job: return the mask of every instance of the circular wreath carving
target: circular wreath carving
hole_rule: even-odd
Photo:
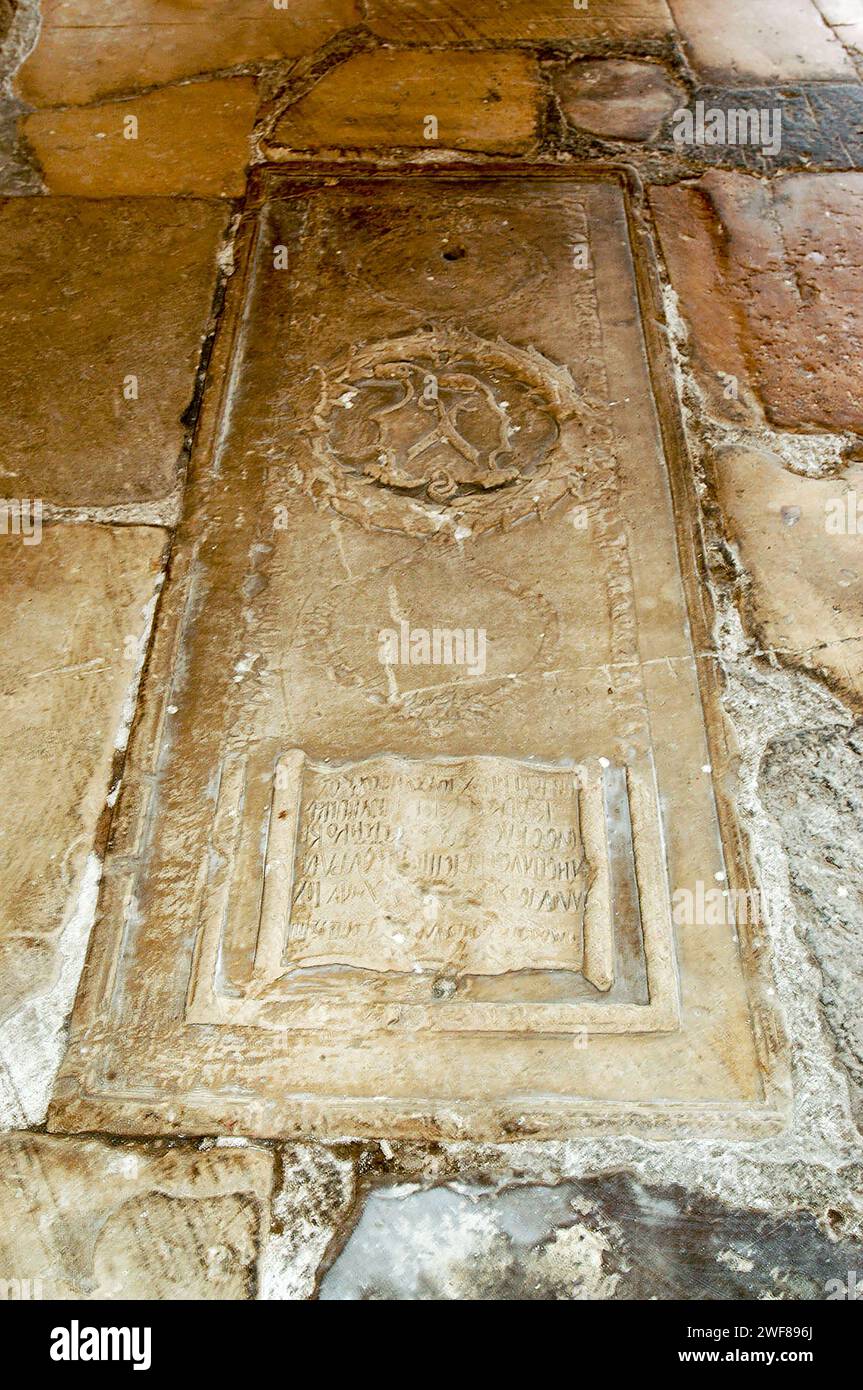
[[[521,349],[499,339],[489,342],[465,330],[423,331],[357,348],[329,369],[317,368],[317,397],[310,409],[311,426],[303,431],[306,445],[292,469],[295,483],[319,505],[326,505],[366,527],[459,539],[496,527],[505,528],[531,514],[540,515],[567,496],[580,496],[593,450],[610,439],[599,405],[580,392],[566,367],[554,363],[533,348]]]

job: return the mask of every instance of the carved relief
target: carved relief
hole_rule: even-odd
[[[496,757],[412,759],[388,756],[335,765],[311,762],[299,749],[265,761],[265,753],[233,763],[220,792],[210,859],[226,866],[206,893],[188,1009],[190,1020],[298,1029],[314,1023],[351,1028],[380,1017],[393,1026],[462,1030],[576,1031],[585,1027],[646,1032],[675,1026],[677,1005],[667,946],[669,911],[651,767],[617,769],[632,838],[625,850],[640,884],[637,912],[643,924],[637,939],[615,931],[615,893],[606,796],[608,775],[596,760],[568,768]],[[631,982],[642,952],[654,979],[650,1000],[640,999]],[[257,871],[252,835],[258,836],[265,783],[269,782],[264,860]],[[255,940],[253,957],[244,963],[236,941]],[[242,920],[256,903],[257,923]]]
[[[271,831],[272,868],[268,867],[262,907],[263,934],[275,931],[281,944],[280,968],[297,971],[307,966],[348,965],[364,969],[423,972],[452,977],[529,969],[585,971],[585,936],[588,920],[594,933],[610,935],[601,781],[584,770],[544,770],[502,759],[479,758],[428,763],[390,757],[338,768],[307,764],[301,754],[287,754],[277,765]],[[582,821],[586,815],[593,839],[603,844],[598,863],[588,861]],[[610,947],[601,952],[606,964],[594,984],[602,990],[610,985]]]
[[[298,457],[291,476],[304,493],[364,526],[416,535],[462,539],[495,527],[506,527],[531,514],[541,515],[564,498],[580,495],[595,447],[608,439],[600,405],[580,392],[567,368],[555,364],[534,349],[484,341],[468,331],[444,328],[355,349],[337,366],[319,370],[319,395],[311,410],[312,427],[307,432],[309,452]]]

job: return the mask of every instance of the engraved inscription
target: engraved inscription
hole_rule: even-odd
[[[276,860],[267,877],[263,907],[264,931],[278,930],[283,939],[281,968],[346,964],[360,969],[485,975],[521,970],[584,970],[587,905],[593,894],[591,921],[609,936],[606,863],[589,861],[581,821],[602,816],[600,784],[583,770],[542,768],[491,757],[436,761],[382,758],[334,769],[308,764],[292,752],[278,766],[270,837]],[[609,985],[607,962],[594,982],[602,989]]]

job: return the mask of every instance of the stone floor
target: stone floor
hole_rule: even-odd
[[[214,1299],[828,1299],[863,1268],[863,737],[863,0],[317,0],[0,0],[0,610],[5,638],[0,649],[0,1286],[8,1297]],[[534,402],[554,363],[572,360],[579,386],[603,395],[596,363],[642,323],[672,485],[637,472],[623,490],[634,550],[657,547],[633,601],[658,645],[647,685],[670,865],[682,862],[715,796],[726,857],[764,905],[750,933],[681,933],[682,1023],[669,1002],[657,1037],[630,1035],[631,1013],[577,1057],[531,1021],[537,993],[463,1006],[520,1010],[516,1045],[436,1042],[451,1076],[471,1064],[478,1106],[425,1115],[384,1107],[367,1123],[330,1105],[373,1052],[322,1044],[336,1078],[308,1052],[309,1073],[328,1103],[284,1112],[263,1085],[297,1003],[246,990],[244,940],[233,942],[238,983],[228,1003],[208,983],[190,904],[206,857],[194,813],[223,794],[206,786],[207,749],[242,726],[278,742],[266,701],[280,698],[313,756],[351,757],[359,700],[374,707],[370,753],[498,754],[429,701],[396,751],[385,720],[388,697],[342,642],[328,685],[305,656],[269,687],[248,643],[274,646],[272,604],[339,562],[345,611],[373,572],[431,564],[438,595],[464,585],[475,514],[501,523],[469,577],[473,594],[496,594],[510,675],[534,665],[559,693],[585,653],[562,637],[555,660],[519,647],[518,605],[570,614],[592,600],[589,582],[569,586],[562,516],[552,474],[532,520],[433,492],[366,525],[354,495],[330,498],[325,467],[296,481],[306,540],[261,533],[256,468],[297,409],[313,418],[315,400],[289,396],[305,350],[335,353],[339,334],[415,332],[422,358],[441,318],[499,346],[489,379],[532,380],[525,358],[505,357],[500,333],[526,342],[533,305]],[[350,211],[352,235],[337,246],[369,286],[365,327],[337,277],[323,205],[387,175],[428,191],[414,236],[446,236],[447,187],[506,189],[508,234],[470,223],[430,289],[392,237],[376,271],[385,198]],[[606,252],[608,300],[591,341],[567,345],[581,290],[538,288],[520,262],[581,245],[576,223],[552,226],[578,179],[595,188],[620,178],[637,274]],[[158,1057],[167,1079],[145,1095],[149,1018],[172,1029],[185,1008],[193,945],[192,1032],[213,1039],[237,1009],[233,1044],[179,1095],[177,1051]],[[528,1090],[595,1092],[590,1124],[557,1109],[525,1127],[532,1099],[499,1105],[494,1075],[510,1067]],[[551,709],[538,698],[505,727],[508,755],[555,758]],[[602,725],[598,692],[572,675],[569,723],[602,729],[610,750],[638,744],[638,722]],[[260,228],[284,228],[272,252],[307,257],[291,286],[302,313],[264,284]],[[648,399],[631,366],[632,436],[647,459]],[[488,259],[466,308],[459,266],[473,256],[470,228]],[[518,192],[545,174],[566,191],[537,207]],[[688,612],[671,604],[675,519]],[[776,1106],[754,1112],[769,1065],[781,1072]],[[449,551],[428,537],[435,518],[459,514]],[[309,230],[281,199],[306,179]],[[397,1099],[410,1065],[391,1057],[384,1095]],[[675,1126],[653,1104],[672,1095],[694,1108]],[[88,1100],[88,1068],[100,1066],[111,1101]],[[333,633],[331,614],[306,615],[310,643]],[[256,1033],[241,1074],[231,1061],[243,1029]],[[435,1027],[409,990],[420,1045]],[[559,590],[523,578],[539,555]],[[706,775],[676,775],[674,741]],[[113,992],[119,1023],[104,1023],[95,1000]],[[621,1079],[630,1108],[619,1117],[609,1076]],[[453,980],[434,984],[454,1020]],[[403,1008],[358,994],[357,1010]],[[609,632],[622,589],[609,579]],[[217,710],[218,650],[227,692]]]

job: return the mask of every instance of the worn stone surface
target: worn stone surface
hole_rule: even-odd
[[[766,749],[760,768],[760,790],[774,817],[787,854],[795,905],[807,942],[821,970],[820,1002],[830,1020],[838,1054],[848,1073],[857,1125],[863,1130],[863,1025],[859,1004],[863,982],[863,894],[858,863],[863,810],[863,741],[859,724],[848,730],[815,727],[773,740]]]
[[[703,384],[715,409],[732,418],[740,418],[747,402],[756,412],[760,404],[769,423],[784,428],[863,429],[863,317],[860,309],[863,273],[859,228],[863,214],[863,174],[788,175],[769,184],[745,175],[711,171],[695,184],[652,189],[650,197],[670,275],[691,334],[691,345]],[[728,376],[738,379],[739,400],[729,393]]]
[[[316,49],[339,32],[356,24],[360,16],[355,0],[292,0],[284,7],[244,0],[135,0],[41,0],[42,21],[38,43],[18,74],[16,86],[23,99],[34,107],[90,103],[110,95],[120,95],[203,73],[294,58]]]
[[[510,152],[524,152],[536,138],[540,98],[536,64],[529,55],[517,52],[452,52],[444,63],[436,52],[384,50],[357,54],[326,73],[310,90],[293,102],[278,120],[270,144],[271,149],[307,150],[322,147],[360,148],[377,146]],[[436,133],[430,137],[427,117],[437,120]]]
[[[0,202],[3,254],[0,270],[0,328],[5,346],[0,371],[0,497],[36,497],[57,504],[114,504],[162,497],[174,488],[184,436],[181,417],[191,402],[202,337],[206,331],[216,277],[216,259],[228,214],[216,203],[151,200],[137,202],[10,198]]]
[[[669,122],[656,143],[668,154],[691,161],[697,168],[713,166],[747,169],[759,174],[777,174],[786,169],[863,169],[863,86],[829,82],[810,82],[780,87],[698,88],[681,108],[695,114],[700,105],[706,123],[722,112],[726,123],[716,143],[707,143],[707,123],[703,141],[697,144],[675,143],[676,118]],[[742,129],[746,138],[728,138]]]
[[[717,497],[728,532],[735,544],[748,579],[744,599],[751,624],[763,649],[785,661],[802,665],[823,676],[855,704],[863,701],[863,468],[852,466],[842,476],[826,479],[803,477],[788,471],[774,454],[727,448],[715,460]],[[861,530],[856,529],[859,499]]]
[[[592,133],[612,139],[648,140],[656,135],[665,119],[686,101],[685,89],[656,64],[611,59],[574,62],[554,76],[554,88],[564,115],[569,122]]]
[[[852,57],[859,71],[863,76],[863,7],[858,0],[815,0],[816,5],[826,21]]]
[[[745,83],[754,80],[781,82],[797,79],[856,79],[856,69],[845,50],[811,0],[783,0],[782,4],[754,3],[749,0],[669,0],[671,10],[693,67],[700,76],[711,80]]]
[[[686,350],[696,372],[698,382],[715,416],[738,421],[758,420],[761,408],[749,379],[749,361],[743,340],[744,314],[736,315],[728,291],[718,249],[720,229],[708,189],[703,179],[696,183],[651,188],[649,197],[667,270],[688,331]]]
[[[260,1236],[266,1230],[273,1161],[270,1152],[254,1148],[145,1148],[80,1139],[59,1140],[40,1135],[11,1135],[0,1141],[0,1281],[29,1281],[30,1297],[83,1300],[144,1299],[177,1300],[254,1298],[258,1287],[257,1261]]]
[[[645,1186],[622,1174],[549,1186],[511,1186],[498,1190],[471,1181],[423,1190],[401,1185],[375,1187],[367,1194],[358,1223],[322,1278],[319,1297],[324,1300],[523,1301],[528,1300],[827,1299],[835,1278],[844,1283],[863,1255],[861,1243],[835,1238],[806,1211],[783,1216],[730,1207],[673,1186]]]
[[[854,25],[863,21],[863,7],[860,0],[813,0],[819,11],[830,26],[834,28],[845,25]]]
[[[657,37],[669,32],[673,27],[666,0],[591,0],[585,8],[577,8],[568,0],[472,0],[469,5],[454,5],[448,0],[365,0],[365,23],[376,33],[385,38],[407,43],[449,43],[483,39],[519,41],[573,40],[583,42],[600,39],[627,39]]]
[[[0,0],[0,45],[5,40],[11,27],[14,14],[14,7],[13,0]]]
[[[182,689],[154,678],[147,738],[132,752],[100,922],[51,1125],[199,1130],[321,1136],[507,1137],[629,1127],[655,1135],[693,1127],[771,1132],[783,1121],[769,1061],[778,1046],[729,921],[672,918],[669,893],[727,880],[713,797],[707,729],[676,546],[666,470],[644,351],[623,191],[614,179],[343,178],[272,177],[247,281],[243,340],[217,465],[202,452],[194,477],[200,498],[176,564],[193,588],[179,642]],[[102,968],[117,952],[122,1016],[109,1006]],[[186,605],[184,582],[166,590],[166,613]],[[154,801],[150,768],[162,767]],[[159,827],[146,841],[141,816]]]
[[[815,0],[815,4],[827,23],[834,31],[843,43],[855,49],[863,49],[863,6],[859,0]]]
[[[9,807],[0,826],[3,868],[0,902],[0,1117],[7,1127],[41,1120],[61,1044],[59,1033],[74,995],[95,899],[98,865],[93,853],[96,828],[104,809],[141,651],[139,646],[149,627],[166,534],[155,528],[50,527],[44,528],[38,544],[25,544],[21,535],[0,534],[0,608],[4,638],[0,659],[0,775]]]
[[[39,22],[34,0],[27,0],[13,5],[10,0],[5,9],[6,29],[0,35],[0,194],[23,194],[38,193],[41,189],[41,182],[18,132],[18,120],[24,106],[13,91],[12,77],[37,37]]]
[[[22,118],[22,130],[41,167],[47,190],[52,193],[94,197],[121,195],[194,195],[204,197],[232,197],[244,192],[252,130],[258,102],[255,81],[249,77],[232,77],[166,87],[126,100],[85,107],[38,110]]]
[[[271,1229],[262,1251],[260,1289],[260,1298],[277,1301],[308,1299],[314,1293],[320,1267],[337,1231],[351,1219],[356,1198],[356,1174],[352,1159],[339,1157],[322,1145],[299,1144],[279,1150],[278,1180],[273,1196]]]

